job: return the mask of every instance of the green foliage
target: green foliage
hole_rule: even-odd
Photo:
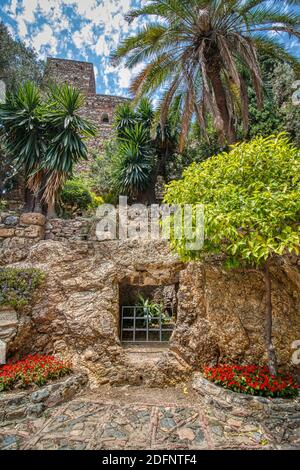
[[[84,96],[76,89],[66,84],[65,85],[52,87],[49,92],[47,101],[43,105],[43,111],[42,120],[47,132],[50,136],[43,163],[43,167],[48,171],[52,170],[70,175],[73,170],[73,166],[82,160],[87,160],[87,148],[82,137],[91,137],[95,135],[95,128],[90,122],[82,117],[79,112],[84,105]]]
[[[35,193],[38,199],[53,205],[57,194],[64,181],[72,175],[74,165],[83,159],[87,159],[87,147],[82,139],[95,136],[95,128],[90,122],[81,117],[80,110],[84,103],[84,99],[80,92],[68,85],[51,87],[47,96],[41,95],[40,91],[34,83],[28,82],[19,87],[15,93],[8,93],[6,102],[0,105],[0,123],[3,127],[3,137],[5,145],[5,150],[16,168],[25,172],[26,179],[28,187]]]
[[[104,153],[94,157],[94,159],[91,163],[89,171],[85,177],[88,187],[90,188],[102,197],[106,203],[110,203],[114,204],[117,203],[118,197],[117,190],[113,183],[113,175],[115,167],[117,163],[118,155],[118,144],[114,141],[106,143]]]
[[[170,322],[170,318],[165,311],[163,303],[158,303],[154,301],[149,299],[145,299],[142,295],[139,295],[138,300],[138,304],[142,309],[143,315],[146,321],[148,317],[149,325],[158,326],[157,320],[161,317],[162,323],[166,324]],[[139,316],[141,315],[139,312]]]
[[[77,178],[66,182],[60,194],[61,215],[68,217],[75,215],[81,215],[85,213],[89,213],[96,209],[99,205],[103,203],[103,199],[90,190],[85,181],[81,179]]]
[[[245,135],[249,132],[249,113],[247,95],[247,87],[242,70],[248,69],[259,109],[263,103],[262,81],[258,59],[258,51],[263,51],[266,55],[279,58],[289,63],[299,73],[300,65],[298,58],[287,51],[284,42],[280,43],[277,38],[287,33],[297,41],[299,37],[299,26],[300,20],[299,9],[293,7],[291,1],[274,0],[271,4],[266,0],[247,0],[243,1],[213,0],[152,0],[129,12],[128,17],[129,21],[138,20],[145,25],[139,29],[134,36],[124,39],[113,55],[116,61],[124,60],[126,66],[131,69],[138,65],[143,67],[140,73],[135,76],[131,85],[131,91],[139,99],[143,96],[154,96],[158,93],[162,96],[159,107],[159,118],[164,128],[169,109],[176,100],[180,99],[181,125],[181,135],[179,141],[179,152],[183,150],[187,139],[190,123],[197,119],[200,126],[205,128],[207,124],[206,115],[208,111],[212,116],[222,145],[236,141],[238,124],[242,125]]]
[[[115,202],[120,194],[127,195],[133,200],[137,200],[142,194],[147,192],[154,184],[154,177],[157,159],[156,158],[156,148],[154,140],[150,137],[151,121],[153,117],[153,110],[148,100],[141,100],[138,106],[134,107],[131,103],[126,103],[119,106],[116,111],[114,124],[116,132],[116,138],[106,146],[104,155],[97,157],[92,165],[90,173],[90,178],[96,191],[102,195],[107,202]]]
[[[193,164],[185,170],[182,180],[170,183],[164,200],[170,204],[204,204],[205,214],[205,239],[203,252],[227,255],[228,267],[240,264],[259,266],[274,254],[283,255],[286,251],[298,253],[300,241],[300,151],[290,143],[285,134],[265,138],[258,137],[250,142],[246,142],[232,146],[231,151],[222,153],[200,164]],[[184,258],[192,259],[201,257],[201,252],[190,252],[186,250],[185,240],[172,240],[173,245]]]
[[[0,123],[3,125],[5,149],[18,171],[23,167],[27,176],[40,164],[45,144],[43,137],[44,133],[44,124],[41,118],[42,112],[41,99],[39,91],[36,85],[31,82],[26,82],[23,86],[19,86],[16,92],[7,94],[6,102],[0,105]]]
[[[34,290],[40,286],[43,281],[45,276],[39,269],[4,268],[0,268],[0,306],[10,306],[18,310],[27,305],[30,300]]]
[[[300,147],[300,109],[293,105],[291,97],[293,92],[292,85],[297,79],[297,75],[289,63],[283,61],[278,58],[271,58],[262,54],[260,60],[260,64],[262,71],[262,75],[264,86],[264,105],[262,109],[258,109],[255,97],[255,92],[249,81],[248,91],[249,99],[249,114],[250,120],[249,137],[253,138],[259,135],[266,136],[277,133],[284,132],[288,132],[294,142]]]
[[[114,123],[115,131],[115,138],[106,145],[104,154],[96,157],[92,163],[88,177],[89,183],[94,190],[103,197],[106,202],[111,203],[117,202],[119,193],[129,196],[134,201],[144,198],[149,200],[154,197],[155,174],[164,175],[167,180],[168,163],[172,161],[178,139],[178,125],[179,115],[176,109],[172,108],[169,114],[168,119],[163,131],[161,125],[157,120],[157,115],[148,99],[142,99],[135,107],[132,103],[121,104],[116,110]]]
[[[38,59],[37,54],[31,49],[27,47],[20,41],[13,39],[5,25],[0,21],[0,80],[3,80],[9,90],[14,90],[18,87],[20,83],[30,80],[38,83],[41,81],[43,73],[44,63]]]
[[[0,211],[3,211],[5,209],[6,205],[6,201],[4,199],[0,199]]]
[[[68,180],[65,184],[61,192],[60,197],[61,201],[64,206],[70,206],[76,210],[87,210],[92,203],[92,197],[90,192],[86,186],[80,181],[76,180]]]
[[[141,123],[136,123],[133,127],[124,129],[122,138],[119,138],[118,154],[118,158],[113,177],[113,182],[119,193],[127,195],[132,197],[136,197],[147,190],[153,179],[153,172],[155,165],[155,159],[154,150],[151,145],[151,141],[149,135],[149,130]]]

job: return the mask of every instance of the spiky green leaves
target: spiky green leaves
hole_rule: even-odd
[[[241,64],[246,70],[253,83],[259,106],[263,104],[262,82],[257,52],[260,49],[269,54],[278,55],[289,62],[293,68],[299,68],[296,59],[291,55],[272,38],[268,40],[270,32],[275,32],[279,35],[286,33],[296,38],[300,39],[300,13],[289,6],[298,2],[275,0],[271,3],[266,0],[168,0],[160,1],[152,0],[140,8],[129,12],[127,20],[146,19],[146,25],[138,31],[136,35],[125,39],[113,55],[116,60],[125,59],[125,65],[130,68],[140,64],[145,65],[132,83],[131,90],[137,98],[159,93],[165,97],[161,109],[161,120],[163,124],[166,111],[179,96],[184,96],[181,109],[183,125],[180,142],[183,147],[189,127],[186,120],[191,121],[196,116],[202,129],[208,123],[207,114],[212,115],[221,142],[235,142],[238,125],[241,120],[246,134],[248,130],[248,105],[245,94],[245,82],[240,72]]]
[[[122,136],[119,140],[118,154],[119,158],[118,163],[116,167],[114,179],[115,184],[121,194],[123,194],[135,197],[139,194],[147,190],[153,177],[153,171],[156,163],[153,149],[149,135],[149,130],[141,123],[136,123],[132,127],[124,129]]]
[[[73,168],[80,160],[87,158],[87,147],[82,139],[95,136],[95,128],[91,123],[81,117],[80,110],[84,103],[84,98],[79,91],[68,85],[58,86],[51,88],[47,96],[42,98],[39,90],[33,83],[28,83],[20,86],[15,94],[9,94],[5,103],[0,105],[0,122],[3,126],[4,139],[7,151],[18,169],[24,169],[31,189],[42,194],[46,202],[53,201],[57,191],[65,179],[72,174]]]

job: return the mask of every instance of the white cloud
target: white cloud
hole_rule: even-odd
[[[44,25],[41,31],[39,31],[36,35],[32,37],[32,41],[36,49],[40,51],[44,51],[48,54],[55,55],[57,52],[57,43],[58,43],[57,39],[53,36],[53,32],[50,26],[48,25]]]
[[[73,36],[73,41],[75,45],[78,49],[80,49],[84,47],[93,45],[95,42],[95,34],[93,30],[93,24],[89,23],[87,23],[80,31],[76,31],[74,35]]]

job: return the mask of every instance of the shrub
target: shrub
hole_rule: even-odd
[[[34,355],[35,356],[30,356],[18,362],[0,366],[0,392],[14,388],[25,388],[31,385],[43,386],[47,382],[70,374],[72,370],[67,363],[52,356],[48,356]]]
[[[1,199],[1,193],[0,196],[0,211],[5,210],[7,202],[3,199]]]
[[[177,237],[178,230],[172,232],[172,243],[183,259],[198,259],[205,253],[225,256],[227,268],[255,268],[263,277],[265,288],[265,314],[266,330],[265,341],[268,354],[270,371],[276,375],[277,365],[275,350],[272,340],[272,279],[270,268],[273,258],[287,254],[299,254],[300,238],[300,228],[299,224],[300,212],[299,196],[300,192],[300,150],[290,143],[285,134],[266,138],[258,137],[250,142],[244,142],[232,146],[230,152],[224,152],[201,163],[192,165],[184,171],[182,180],[173,182],[168,185],[165,200],[168,204],[193,205],[194,216],[192,222],[195,226],[198,220],[198,233],[201,223],[195,213],[197,204],[203,204],[205,212],[204,243],[200,250],[190,250],[185,238]]]
[[[270,374],[268,367],[261,367],[254,365],[243,366],[229,365],[221,365],[216,367],[206,367],[204,370],[204,377],[208,380],[235,392],[248,394],[258,396],[277,398],[292,398],[298,395],[299,386],[291,374],[279,374],[275,376]]]
[[[103,203],[103,199],[94,192],[89,190],[88,184],[84,181],[80,179],[74,179],[66,182],[60,196],[62,209],[65,216],[80,215],[78,214],[86,213],[97,208],[97,207]]]
[[[70,180],[66,182],[62,190],[60,197],[62,205],[68,208],[74,212],[78,210],[82,211],[87,210],[92,203],[92,196],[89,190],[82,181],[73,179],[75,180]]]
[[[0,268],[0,306],[10,306],[16,309],[19,309],[28,303],[34,290],[39,287],[44,279],[44,275],[40,270],[36,269],[3,268]]]
[[[91,194],[92,198],[92,202],[90,207],[91,209],[95,209],[100,206],[100,205],[104,203],[104,199],[100,196],[99,196],[94,192],[92,190]]]

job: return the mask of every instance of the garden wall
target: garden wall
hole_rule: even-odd
[[[221,260],[215,258],[201,262],[184,264],[170,251],[167,243],[160,241],[96,241],[93,221],[84,219],[66,221],[52,220],[42,225],[42,217],[37,214],[25,214],[18,219],[6,219],[12,215],[4,214],[0,228],[0,266],[33,267],[41,269],[47,275],[44,285],[38,290],[31,306],[18,314],[23,316],[16,336],[8,345],[8,355],[16,358],[27,353],[57,353],[72,360],[76,366],[82,365],[89,373],[93,383],[163,385],[186,379],[194,369],[220,362],[260,363],[266,361],[264,338],[264,286],[262,274],[253,272],[228,272],[223,269]],[[120,286],[177,286],[177,323],[168,348],[155,349],[152,354],[147,350],[142,351],[124,347],[120,341]],[[300,270],[298,258],[282,258],[271,266],[273,293],[274,319],[274,340],[280,364],[286,367],[291,367],[292,342],[300,338]]]
[[[288,400],[284,399],[271,399],[236,393],[225,389],[210,382],[205,379],[199,374],[195,374],[193,382],[193,388],[198,392],[201,397],[201,403],[207,416],[216,420],[216,427],[223,423],[228,427],[236,428],[236,432],[243,427],[248,426],[249,431],[253,430],[253,423],[259,424],[270,438],[279,444],[299,442],[300,436],[300,397]]]
[[[0,424],[7,421],[12,421],[24,418],[27,416],[41,416],[44,411],[70,400],[76,396],[88,386],[88,378],[86,374],[77,372],[71,376],[46,385],[39,389],[33,390],[31,389],[19,392],[7,392],[0,395]]]

